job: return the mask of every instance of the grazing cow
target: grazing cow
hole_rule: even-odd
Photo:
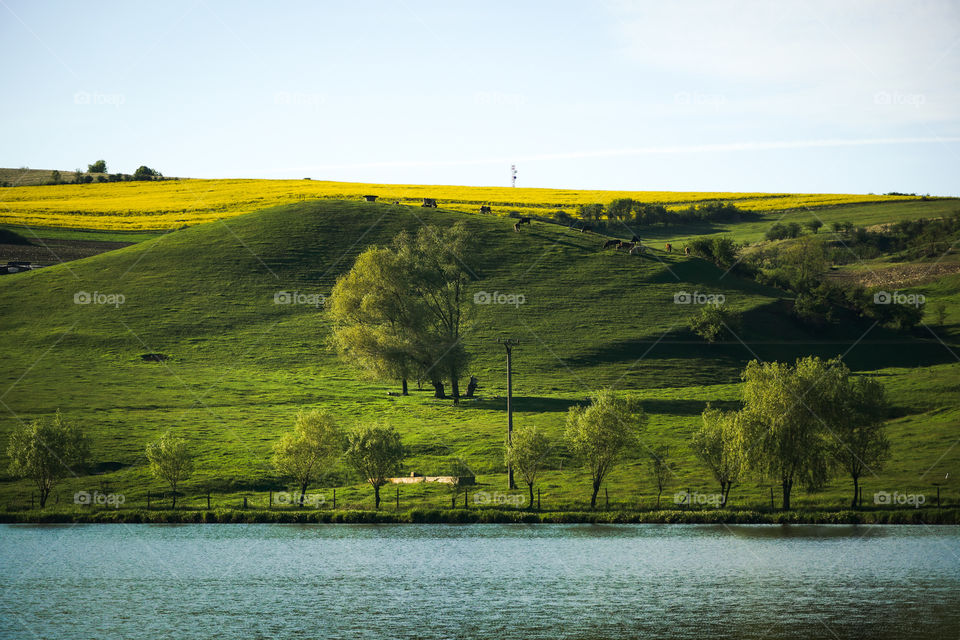
[[[482,205],[480,208],[480,213],[483,214],[488,214],[492,213],[492,210],[490,206],[486,205]]]
[[[635,235],[632,238],[632,242],[640,242],[641,240],[639,236]]]
[[[519,223],[515,223],[514,228],[513,226],[515,232],[520,232],[520,223],[518,222]]]
[[[685,255],[689,256],[690,255],[690,251],[689,247],[684,247],[684,249]]]
[[[672,244],[668,243],[665,246],[666,250],[668,253],[672,253]]]
[[[437,203],[435,199],[431,198],[423,198],[423,203],[420,207],[437,208]]]
[[[516,224],[527,224],[527,225],[531,224],[531,219],[528,217],[522,217],[518,220],[520,221]]]
[[[620,241],[617,245],[617,250],[623,249],[628,251],[633,248],[634,244],[633,242]]]
[[[614,246],[618,245],[620,241],[619,241],[615,239],[611,239],[611,240],[606,241],[603,246],[603,249],[606,249],[612,246]]]

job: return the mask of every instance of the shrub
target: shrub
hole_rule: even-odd
[[[698,335],[711,343],[722,337],[734,337],[742,325],[742,319],[740,314],[730,309],[725,303],[704,305],[700,311],[692,317],[689,323],[689,328]]]

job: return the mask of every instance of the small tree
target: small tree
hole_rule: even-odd
[[[152,180],[159,175],[156,171],[144,165],[142,165],[135,170],[132,179],[136,181],[148,181]]]
[[[356,427],[347,436],[346,458],[354,469],[373,487],[375,496],[375,508],[379,510],[380,498],[380,488],[388,482],[388,478],[399,473],[405,453],[400,437],[393,427],[383,424],[367,424]]]
[[[105,160],[96,160],[94,163],[88,165],[88,173],[107,173],[107,166]]]
[[[529,494],[528,509],[532,509],[534,500],[534,484],[538,474],[544,467],[551,448],[547,436],[532,425],[515,429],[509,442],[505,442],[505,463],[508,467],[512,465],[514,469],[528,486]]]
[[[730,309],[724,302],[720,304],[704,304],[699,312],[691,317],[688,326],[692,331],[711,344],[720,338],[726,336],[734,337],[741,327],[742,322],[740,314]]]
[[[50,422],[44,419],[36,420],[11,433],[7,453],[10,460],[9,470],[12,475],[33,481],[39,493],[40,508],[43,508],[52,490],[61,479],[68,475],[76,475],[86,463],[89,455],[89,439],[77,424],[66,421],[58,409]]]
[[[669,447],[665,444],[649,451],[649,459],[650,471],[653,476],[658,489],[656,508],[659,509],[661,496],[671,470],[669,466]]]
[[[571,407],[566,419],[566,437],[572,450],[588,467],[592,482],[591,509],[595,508],[598,491],[609,470],[620,461],[623,455],[637,445],[641,431],[647,420],[642,408],[636,400],[618,396],[608,389],[592,395],[591,405]]]
[[[172,508],[176,509],[177,488],[181,481],[185,480],[193,473],[193,454],[186,439],[175,437],[168,430],[158,441],[148,444],[146,448],[146,454],[152,474],[157,478],[164,480],[170,486],[172,497]]]
[[[824,223],[818,219],[812,219],[803,224],[814,234],[817,234],[821,227],[822,228]]]
[[[323,468],[337,458],[343,452],[343,437],[332,415],[325,411],[312,411],[306,412],[301,410],[297,415],[294,430],[282,435],[280,440],[275,446],[272,460],[275,467],[282,475],[292,478],[296,483],[300,491],[299,506],[303,507],[306,491],[310,483]]]
[[[831,390],[831,397],[828,407],[830,411],[827,417],[832,438],[830,447],[839,467],[852,477],[854,491],[851,506],[856,509],[860,491],[859,480],[865,472],[877,472],[890,455],[890,445],[884,431],[884,420],[888,412],[889,405],[882,385],[875,380],[861,377],[851,380],[848,369],[844,367],[839,373],[840,380]]]
[[[460,495],[464,494],[468,487],[473,485],[474,473],[466,463],[462,459],[457,459],[453,465],[450,474],[453,480],[448,486],[451,499],[451,508],[455,508],[458,499]]]
[[[947,308],[945,303],[941,301],[936,304],[933,309],[936,319],[938,326],[942,327],[946,324],[947,312]]]
[[[712,408],[708,405],[702,414],[702,426],[691,438],[690,447],[694,454],[711,472],[720,485],[721,493],[721,506],[726,506],[731,487],[738,481],[742,470],[741,459],[733,443],[733,438],[736,432],[737,412],[728,413]]]

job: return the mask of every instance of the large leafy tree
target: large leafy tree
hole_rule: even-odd
[[[12,433],[9,441],[7,453],[10,460],[9,470],[12,475],[29,479],[35,484],[39,494],[40,508],[44,507],[51,492],[58,482],[67,475],[77,475],[88,460],[90,446],[89,439],[78,424],[66,420],[58,409],[51,421],[41,419],[35,420]]]
[[[474,272],[469,264],[474,253],[471,238],[466,226],[461,222],[447,228],[424,226],[414,236],[404,232],[395,237],[390,248],[373,247],[359,256],[350,272],[340,278],[334,288],[328,307],[334,321],[333,342],[341,356],[379,379],[401,379],[405,392],[407,379],[414,376],[431,380],[438,397],[445,397],[442,379],[449,379],[454,402],[459,402],[459,383],[468,359],[461,337],[466,325],[466,287]]]
[[[744,407],[739,418],[735,442],[738,450],[752,469],[781,484],[783,508],[790,509],[791,492],[795,484],[802,484],[811,490],[821,488],[828,478],[830,465],[828,442],[829,425],[825,418],[829,415],[830,389],[834,387],[839,360],[824,361],[814,356],[797,360],[795,366],[780,362],[762,363],[755,360],[750,362],[742,375]]]
[[[333,416],[325,411],[300,411],[297,416],[293,432],[284,433],[275,447],[272,460],[275,467],[280,473],[293,479],[300,490],[299,505],[303,506],[306,491],[311,481],[342,454],[344,445],[343,436]]]
[[[639,442],[642,429],[646,423],[646,415],[638,402],[632,398],[616,395],[612,390],[602,390],[593,395],[589,405],[571,407],[566,418],[566,438],[572,451],[587,467],[590,473],[592,486],[591,508],[595,508],[598,492],[609,471],[630,451],[635,449]]]
[[[380,507],[380,488],[387,483],[390,477],[398,474],[406,454],[400,436],[393,427],[385,424],[367,424],[359,425],[347,434],[346,458],[351,466],[373,487],[375,496],[375,509]]]

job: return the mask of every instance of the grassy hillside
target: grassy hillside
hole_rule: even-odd
[[[662,204],[671,209],[685,208],[693,204],[720,200],[735,203],[739,208],[762,213],[805,210],[854,203],[888,203],[917,201],[918,197],[844,194],[728,193],[582,190],[560,189],[374,184],[303,180],[177,180],[7,188],[0,193],[0,223],[54,227],[125,230],[163,230],[240,215],[270,206],[310,199],[339,199],[360,200],[365,195],[375,195],[384,201],[418,205],[424,197],[437,199],[442,208],[475,213],[481,204],[488,204],[497,216],[515,212],[525,214],[550,215],[559,210],[574,215],[578,205],[594,203],[607,204],[617,198],[630,198],[644,202]]]
[[[0,443],[17,424],[59,409],[86,424],[96,438],[95,457],[102,474],[70,480],[62,493],[109,488],[135,502],[162,487],[147,476],[143,446],[168,428],[195,441],[200,455],[197,474],[186,486],[188,494],[209,490],[235,505],[242,494],[265,500],[265,490],[282,486],[269,467],[270,447],[301,407],[328,407],[348,425],[358,418],[378,417],[394,421],[412,449],[407,471],[442,474],[460,457],[480,475],[481,489],[503,490],[501,449],[505,426],[504,355],[495,338],[509,336],[522,340],[515,353],[516,423],[537,423],[556,439],[559,449],[542,486],[547,507],[581,504],[587,499],[587,478],[567,458],[560,439],[566,410],[601,386],[613,386],[641,396],[651,417],[649,437],[674,444],[677,471],[670,488],[713,492],[713,484],[683,446],[706,402],[734,405],[739,371],[750,358],[787,359],[812,353],[828,356],[843,354],[851,367],[881,376],[891,390],[899,416],[890,423],[895,457],[887,473],[866,482],[867,490],[930,491],[929,482],[957,467],[957,363],[955,355],[933,336],[912,337],[853,324],[813,335],[791,320],[782,292],[741,281],[700,260],[661,252],[645,257],[600,250],[601,238],[538,222],[517,234],[506,219],[415,207],[320,200],[287,205],[175,231],[120,250],[0,280],[1,346],[6,365],[0,373]],[[471,305],[473,323],[466,340],[474,359],[469,371],[481,379],[480,399],[456,407],[432,400],[426,390],[401,399],[387,395],[392,385],[363,380],[324,347],[328,329],[322,308],[274,304],[277,291],[325,294],[365,246],[386,242],[402,229],[415,229],[424,223],[445,225],[464,218],[480,240],[474,291],[522,294],[524,305]],[[744,313],[744,330],[737,341],[707,346],[684,327],[695,307],[673,303],[676,292],[725,294],[728,304]],[[652,488],[644,463],[638,460],[615,471],[609,482],[611,501],[650,504]],[[368,490],[342,468],[322,482],[338,488],[338,503],[368,504]],[[797,496],[799,504],[841,504],[849,491],[842,477],[821,495]],[[2,477],[0,505],[24,504],[30,486]],[[441,487],[403,487],[404,501],[445,504]],[[734,501],[763,503],[766,489],[753,482],[734,490]],[[123,296],[122,304],[75,304],[76,294]],[[142,362],[143,353],[167,353],[167,363]]]

